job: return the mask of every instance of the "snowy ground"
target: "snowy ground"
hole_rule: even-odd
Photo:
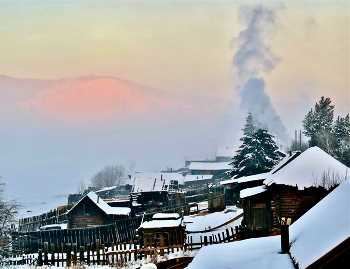
[[[280,254],[280,236],[270,236],[272,237],[257,238],[228,243],[206,246],[201,249],[187,268],[190,269],[195,269],[199,268],[204,269],[223,268],[228,269],[233,268],[258,269],[294,269],[294,266],[289,254]]]
[[[243,209],[238,208],[234,206],[228,206],[225,210],[220,212],[216,212],[209,214],[205,211],[203,211],[198,214],[184,217],[184,221],[186,225],[186,231],[204,231],[218,226],[234,218],[239,214],[243,213]],[[186,236],[189,241],[189,237],[192,236],[192,240],[197,243],[200,242],[200,236],[208,236],[224,232],[228,228],[238,226],[241,224],[242,218],[232,222],[225,226],[213,231],[204,233],[191,233]]]

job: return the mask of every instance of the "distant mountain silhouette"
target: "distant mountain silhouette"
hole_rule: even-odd
[[[178,110],[183,110],[181,99],[172,94],[141,85],[136,83],[116,78],[96,76],[88,76],[73,78],[66,78],[54,80],[21,79],[0,75],[0,103],[4,103],[3,109],[15,114],[18,109],[23,113],[30,116],[50,117],[61,120],[95,119],[108,118],[128,119],[147,118],[147,117],[156,118],[162,117],[170,112],[176,114]]]

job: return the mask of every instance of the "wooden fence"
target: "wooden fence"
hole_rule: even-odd
[[[221,211],[225,209],[226,207],[225,198],[225,194],[222,194],[220,195],[208,198],[208,208],[209,212]]]
[[[44,248],[40,249],[37,255],[30,254],[21,256],[10,260],[6,264],[20,265],[18,264],[47,265],[54,265],[58,267],[63,267],[80,264],[104,265],[121,266],[131,261],[135,261],[144,257],[154,256],[168,254],[181,250],[185,251],[188,250],[192,251],[208,245],[225,243],[243,239],[245,238],[243,230],[236,226],[235,228],[231,227],[223,232],[216,233],[209,236],[200,236],[200,242],[193,242],[192,236],[187,237],[187,243],[179,245],[172,245],[171,242],[167,245],[158,245],[142,247],[132,241],[128,243],[117,243],[111,242],[109,246],[100,243],[99,238],[94,242],[87,245],[78,247],[76,243],[68,243],[57,248],[54,244],[49,245],[48,242],[44,242]],[[5,264],[4,260],[0,265],[0,266]]]
[[[130,219],[125,219],[117,221],[113,224],[88,228],[82,228],[57,230],[35,231],[37,232],[13,233],[12,236],[12,241],[16,242],[14,252],[16,252],[34,253],[44,248],[44,242],[47,242],[49,246],[54,245],[56,249],[61,247],[62,243],[65,247],[68,244],[77,244],[77,247],[86,246],[93,243],[98,239],[101,245],[110,246],[112,242],[120,242],[122,243],[136,240],[137,229],[141,224],[143,218],[145,221],[150,219],[155,212],[181,212],[183,210],[189,211],[189,205],[184,205],[179,207],[168,207],[160,209],[156,211],[150,211],[141,216],[137,216]]]
[[[226,229],[225,232],[221,232],[207,236],[200,236],[200,242],[194,243],[193,242],[192,236],[189,236],[188,239],[187,248],[190,250],[200,249],[201,247],[214,244],[218,244],[231,242],[243,239],[245,239],[245,234],[243,230],[242,230],[237,226],[235,226],[235,228],[231,227]]]

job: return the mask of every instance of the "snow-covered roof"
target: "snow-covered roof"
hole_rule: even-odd
[[[281,239],[279,235],[277,236],[263,237],[243,240],[229,243],[206,246],[201,248],[194,258],[192,262],[188,265],[187,269],[195,269],[199,268],[203,269],[224,268],[265,269],[294,269],[294,266],[289,254],[280,254],[281,249],[280,245]]]
[[[290,162],[300,155],[302,153],[299,151],[294,151],[296,152],[292,152],[281,160],[270,172],[273,174],[275,173],[282,168],[282,167]]]
[[[235,155],[236,148],[228,147],[217,147],[216,150],[216,157],[231,157]]]
[[[208,180],[212,179],[213,175],[186,175],[185,178],[184,182],[200,181],[201,180]]]
[[[182,221],[182,219],[177,219],[175,220],[154,220],[145,222],[140,225],[140,228],[154,228],[171,227],[177,227],[181,225]]]
[[[85,196],[66,213],[69,214],[81,201],[87,197],[94,203],[105,213],[108,215],[129,215],[131,210],[130,208],[126,207],[112,207],[108,205],[105,201],[93,192],[91,191]]]
[[[231,163],[229,162],[191,162],[190,167],[189,165],[189,170],[229,170],[233,168],[229,165]]]
[[[106,187],[97,191],[94,192],[97,193],[107,191],[112,190],[118,187],[119,186],[113,186],[109,187]]]
[[[255,195],[266,191],[266,186],[256,186],[258,187],[247,188],[240,191],[240,198],[243,198]]]
[[[223,185],[233,183],[240,183],[259,180],[264,180],[272,174],[276,173],[276,172],[289,162],[290,162],[294,159],[299,155],[300,155],[300,152],[293,152],[292,154],[285,157],[273,168],[270,172],[257,174],[249,176],[237,178],[234,178],[234,177],[228,180],[222,181],[219,183]]]
[[[247,182],[251,181],[262,180],[266,179],[269,174],[270,176],[270,173],[260,173],[262,174],[258,174],[244,177],[236,178],[232,178],[228,180],[222,181],[219,183],[223,185],[231,183],[240,183]]]
[[[157,173],[153,172],[155,173],[139,173],[135,174],[134,182],[132,192],[140,192],[163,191],[167,191],[169,190],[169,186],[171,183],[171,181],[178,181],[179,184],[184,184],[184,178],[181,174],[177,173]]]
[[[297,185],[299,189],[303,189],[307,187],[311,187],[316,179],[321,180],[324,173],[328,170],[332,173],[339,173],[340,176],[344,176],[347,172],[348,168],[330,155],[325,152],[321,149],[317,147],[313,147],[308,149],[304,152],[298,156],[289,163],[283,167],[279,169],[279,166],[272,170],[269,175],[264,182],[264,184],[269,185],[273,183],[280,184],[296,186]]]
[[[319,259],[350,237],[350,200],[349,196],[350,190],[350,177],[334,190],[307,212],[293,224],[290,226],[290,239],[291,245],[290,252],[296,263],[298,263],[300,269],[306,268]]]
[[[180,217],[181,216],[177,213],[157,213],[153,215],[152,219],[179,219]]]

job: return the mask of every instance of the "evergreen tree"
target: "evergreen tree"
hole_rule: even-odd
[[[332,131],[336,145],[335,156],[338,160],[344,163],[345,165],[350,166],[350,153],[349,155],[350,149],[350,117],[348,113],[344,118],[341,117],[339,115],[334,123],[333,129]]]
[[[349,139],[350,135],[350,117],[348,113],[344,118],[338,116],[336,120],[333,123],[334,111],[334,107],[331,103],[330,98],[321,97],[321,99],[315,106],[314,110],[310,110],[303,121],[304,130],[304,134],[310,138],[309,143],[310,146],[318,146],[334,157],[348,166],[350,165],[350,143]]]
[[[239,177],[262,173],[270,171],[275,165],[279,160],[279,158],[276,152],[278,148],[274,140],[273,141],[273,136],[268,133],[267,130],[261,129],[255,130],[253,123],[253,119],[251,114],[249,113],[246,119],[246,123],[243,129],[244,136],[240,139],[243,143],[236,152],[236,155],[232,159],[231,166],[232,164],[233,168],[230,172],[231,176]]]
[[[344,118],[341,117],[339,115],[334,123],[333,129],[332,131],[337,140],[341,141],[342,140],[350,137],[350,117],[348,113]]]
[[[325,137],[329,137],[332,131],[334,112],[334,107],[331,103],[330,97],[325,98],[322,96],[320,101],[315,104],[314,110],[310,110],[303,121],[303,125],[305,130],[303,133],[308,137],[310,137],[309,143],[310,147],[315,146],[321,146],[322,148],[321,142]]]

